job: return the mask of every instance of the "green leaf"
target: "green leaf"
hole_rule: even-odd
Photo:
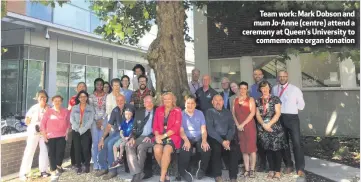
[[[104,30],[106,33],[106,35],[110,35],[112,33],[112,29],[108,26],[105,26]]]
[[[309,47],[305,47],[303,48],[305,52],[310,52],[311,50],[311,48]]]
[[[126,30],[126,32],[130,37],[133,33],[134,29],[130,27],[129,26]]]
[[[146,9],[145,7],[143,10],[143,14],[145,19],[149,19],[149,14],[147,10]]]
[[[115,36],[121,38],[119,39],[124,40],[125,36],[124,32],[120,31],[119,32],[115,32]]]

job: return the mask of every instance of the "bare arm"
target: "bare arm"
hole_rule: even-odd
[[[238,127],[239,126],[235,113],[235,108],[234,107],[236,103],[235,103],[237,99],[234,99],[234,103],[232,107],[232,113],[235,125]]]
[[[183,142],[189,142],[189,141],[186,135],[183,127],[181,127],[180,131],[180,135],[183,140],[185,141]]]
[[[254,99],[251,97],[249,101],[250,114],[248,116],[243,123],[243,125],[245,125],[249,123],[254,117],[256,112],[255,103]]]
[[[208,133],[207,135],[206,125],[202,125],[201,128],[202,138],[202,142],[207,142],[207,137]]]
[[[270,119],[270,124],[271,126],[277,122],[278,121],[281,114],[281,104],[276,104],[275,107],[275,113],[271,120]]]
[[[259,124],[263,125],[264,123],[260,113],[258,109],[256,111],[256,118]]]

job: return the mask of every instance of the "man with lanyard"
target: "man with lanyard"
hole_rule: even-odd
[[[219,94],[223,97],[224,101],[224,108],[228,109],[229,111],[230,109],[230,105],[229,98],[235,94],[230,88],[230,80],[226,77],[224,77],[221,82],[222,87],[224,91],[223,91]]]
[[[195,96],[195,92],[201,87],[202,87],[202,83],[199,80],[200,74],[200,70],[196,68],[192,70],[192,79],[189,83],[188,85],[189,85],[190,90],[191,94]]]
[[[147,155],[148,149],[153,147],[153,143],[151,140],[154,136],[152,131],[155,109],[153,102],[153,97],[148,95],[144,97],[144,104],[145,108],[137,110],[135,114],[133,129],[129,140],[125,148],[126,152],[126,156],[130,172],[133,177],[131,182],[139,182],[147,178],[151,177],[152,169],[152,156]]]
[[[124,95],[120,94],[116,98],[117,107],[114,108],[111,113],[107,126],[104,130],[103,136],[101,138],[98,145],[100,151],[98,155],[99,164],[101,169],[97,172],[96,172],[95,176],[99,177],[105,174],[108,174],[102,178],[104,179],[102,180],[108,180],[116,176],[118,174],[117,173],[116,169],[111,169],[111,171],[108,170],[111,166],[114,161],[113,149],[113,145],[120,139],[120,136],[119,131],[120,133],[119,127],[121,124],[121,122],[125,121],[125,117],[124,112],[127,108],[134,111],[134,107],[129,104],[125,104],[126,100]],[[116,129],[113,133],[109,133],[112,128]],[[107,137],[108,133],[109,134],[110,135]]]
[[[213,96],[217,95],[218,93],[214,89],[210,87],[210,76],[208,75],[204,75],[202,80],[203,82],[203,86],[198,89],[195,94],[197,98],[197,102],[196,100],[197,105],[197,109],[202,111],[205,116],[205,113],[208,109],[213,107],[212,102]]]
[[[260,98],[261,96],[261,92],[258,91],[259,87],[259,83],[264,80],[264,76],[262,70],[258,69],[255,69],[253,72],[254,83],[250,88],[250,96],[254,98],[256,100]],[[259,165],[257,170],[258,172],[262,172],[266,170],[267,166],[266,152],[265,151],[263,148],[263,146],[260,146],[260,142],[257,142],[257,153],[259,157]],[[256,123],[257,123],[257,119],[255,118]]]
[[[289,134],[291,137],[296,166],[296,171],[298,175],[302,177],[305,175],[304,171],[305,163],[304,154],[303,150],[301,146],[300,135],[300,123],[298,115],[298,110],[304,110],[305,104],[301,90],[297,87],[293,85],[288,83],[288,75],[287,71],[279,71],[278,76],[279,84],[273,87],[272,91],[273,95],[278,96],[282,102],[281,109],[281,114],[280,121],[284,128],[286,136],[287,144],[289,144]],[[285,173],[291,173],[293,169],[293,163],[291,157],[291,152],[289,147],[288,149],[284,150],[282,154],[287,167]]]
[[[134,106],[136,110],[142,109],[146,108],[144,106],[144,100],[145,96],[149,95],[153,97],[154,96],[153,91],[147,88],[147,83],[148,79],[146,76],[142,75],[141,75],[138,77],[139,89],[132,93],[131,100],[130,104],[134,105]]]

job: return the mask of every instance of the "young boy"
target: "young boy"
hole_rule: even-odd
[[[126,121],[123,121],[119,127],[120,133],[121,138],[113,145],[114,161],[111,167],[111,168],[115,168],[120,166],[123,162],[122,156],[123,156],[125,146],[128,140],[133,128],[133,112],[129,109],[127,108],[124,113]],[[117,152],[119,149],[119,157],[117,157]]]

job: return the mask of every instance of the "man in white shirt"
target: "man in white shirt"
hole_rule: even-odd
[[[190,90],[191,94],[195,96],[195,92],[201,87],[202,87],[202,83],[199,81],[200,75],[200,70],[196,68],[192,70],[192,80],[188,83]]]
[[[293,85],[288,82],[288,75],[287,71],[279,71],[278,76],[279,84],[273,87],[272,91],[273,95],[278,96],[282,102],[281,109],[281,114],[280,121],[283,126],[285,130],[287,142],[290,134],[292,142],[295,161],[296,171],[298,175],[302,177],[305,175],[304,170],[305,164],[304,153],[302,148],[300,139],[301,135],[300,130],[300,121],[298,115],[298,110],[304,110],[305,104],[301,90],[297,87]],[[291,153],[290,148],[283,151],[283,159],[287,166],[286,173],[291,173],[293,169],[293,163],[291,157]]]

